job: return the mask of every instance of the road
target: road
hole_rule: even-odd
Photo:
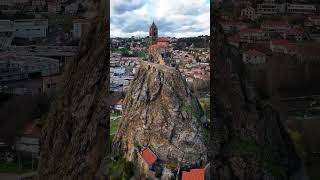
[[[4,173],[0,173],[0,179],[3,180],[23,180],[32,179],[27,177],[31,177],[35,175],[35,172],[29,172],[31,173],[21,174],[12,174]]]

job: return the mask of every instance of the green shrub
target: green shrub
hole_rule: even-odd
[[[175,162],[170,162],[166,164],[166,168],[171,170],[172,171],[176,170],[177,166],[177,163]]]
[[[160,167],[156,167],[155,172],[155,177],[160,178],[162,175],[162,171]]]
[[[126,159],[122,158],[121,158],[116,161],[112,162],[111,170],[110,179],[118,180],[119,179],[130,179],[133,175],[134,177],[134,166],[133,162],[127,161]]]

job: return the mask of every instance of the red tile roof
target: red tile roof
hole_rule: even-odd
[[[157,158],[157,156],[148,148],[144,148],[144,150],[143,148],[141,152],[140,152],[143,159],[147,162],[149,166],[151,166],[156,162]]]
[[[204,169],[193,169],[191,170],[189,171],[191,172],[185,171],[183,171],[182,174],[182,180],[204,180],[204,177],[205,173]]]
[[[164,37],[159,37],[157,41],[160,42],[168,42],[170,41],[166,38]]]

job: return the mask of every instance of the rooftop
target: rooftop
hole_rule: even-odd
[[[169,42],[169,39],[168,39],[164,37],[159,37],[158,40],[158,42]]]
[[[203,169],[191,169],[190,172],[186,171],[183,171],[182,174],[182,180],[204,180],[205,172],[205,170]]]
[[[149,166],[151,166],[156,162],[157,158],[157,156],[147,147],[146,147],[142,149],[140,153],[141,153],[142,158],[147,162]]]

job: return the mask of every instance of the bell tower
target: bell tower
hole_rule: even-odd
[[[157,27],[154,22],[154,20],[149,29],[150,44],[155,44],[157,42],[158,38],[158,31]]]

